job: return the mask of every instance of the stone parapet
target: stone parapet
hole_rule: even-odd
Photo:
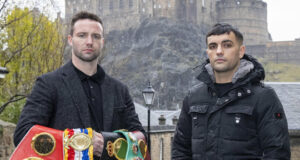
[[[1,120],[0,121],[0,160],[8,160],[10,156],[14,149],[13,139],[13,135],[16,125],[11,123],[5,122]]]

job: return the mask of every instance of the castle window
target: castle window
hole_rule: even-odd
[[[124,8],[124,4],[123,0],[120,0],[119,3],[119,7],[120,9]]]
[[[129,0],[129,8],[132,8],[133,6],[133,0]]]
[[[205,7],[205,0],[202,0],[202,7]]]
[[[194,3],[194,1],[192,0],[190,0],[190,3]]]
[[[154,4],[153,8],[156,8],[156,4]]]
[[[237,5],[240,5],[240,1],[236,1]]]
[[[163,160],[164,158],[163,154],[164,156],[164,148],[163,150],[164,147],[163,138],[160,138],[160,160]]]
[[[110,10],[113,10],[113,6],[114,8],[113,4],[113,0],[110,0],[109,7]]]

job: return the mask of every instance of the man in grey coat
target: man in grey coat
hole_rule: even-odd
[[[37,78],[31,94],[28,98],[17,125],[14,136],[14,142],[16,146],[18,145],[27,132],[32,126],[37,124],[61,130],[68,128],[86,128],[91,127],[93,130],[93,137],[92,142],[95,156],[100,157],[103,151],[104,139],[100,132],[104,131],[109,132],[120,129],[126,129],[130,131],[140,131],[144,132],[135,110],[133,102],[126,86],[107,75],[98,63],[99,58],[103,56],[102,48],[104,44],[103,29],[103,25],[101,19],[96,15],[86,12],[80,12],[73,17],[71,25],[71,32],[68,38],[69,45],[72,46],[72,56],[71,61],[55,71],[45,74]]]
[[[208,60],[203,64],[201,72],[197,78],[201,82],[192,88],[184,100],[182,109],[177,126],[172,147],[172,160],[185,160],[189,159],[198,160],[290,160],[290,148],[287,121],[282,105],[274,90],[261,82],[265,76],[264,70],[261,64],[254,58],[246,54],[242,34],[236,29],[228,24],[218,24],[206,35]]]

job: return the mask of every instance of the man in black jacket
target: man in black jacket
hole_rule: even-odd
[[[104,131],[109,132],[120,129],[126,129],[130,131],[140,131],[144,132],[135,110],[133,102],[126,86],[107,75],[98,63],[98,61],[103,55],[102,49],[104,44],[103,29],[103,25],[101,19],[96,15],[86,12],[80,12],[73,17],[71,25],[71,32],[68,38],[69,45],[72,46],[72,57],[71,61],[55,71],[43,75],[37,78],[35,85],[30,96],[29,96],[22,112],[14,134],[14,144],[18,145],[27,132],[32,126],[37,124],[61,130],[68,128],[87,128],[89,127],[93,129],[93,137],[92,142],[94,150],[94,155],[100,157],[103,151],[104,141],[102,134],[100,132]]]
[[[290,159],[290,152],[289,137],[287,123],[283,107],[274,90],[261,82],[265,76],[264,70],[262,66],[257,60],[250,56],[245,54],[245,47],[243,44],[243,36],[239,31],[228,24],[216,24],[206,37],[208,59],[202,67],[202,71],[197,78],[202,82],[198,85],[193,87],[184,100],[182,109],[177,126],[172,148],[172,160],[185,160],[189,159],[202,160],[246,160],[259,159],[286,160]]]

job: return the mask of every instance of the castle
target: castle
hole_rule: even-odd
[[[224,22],[229,23],[237,27],[245,36],[245,44],[259,44],[267,42],[271,40],[267,28],[267,4],[261,0],[65,0],[65,5],[66,21],[69,22],[73,14],[79,11],[87,10],[101,16],[104,22],[104,27],[107,32],[111,30],[121,30],[136,26],[140,23],[143,18],[152,17],[165,17],[176,20],[185,20],[196,24],[207,30],[214,24],[220,22]]]
[[[244,43],[248,48],[247,53],[258,57],[262,57],[270,61],[278,63],[291,63],[300,64],[299,57],[300,38],[293,41],[277,42],[273,42],[271,36],[268,31],[267,14],[267,4],[261,0],[65,0],[65,22],[70,22],[70,19],[74,13],[84,10],[100,15],[104,22],[104,29],[106,33],[112,30],[123,30],[137,26],[146,18],[153,18],[166,17],[175,20],[185,20],[181,22],[190,22],[199,25],[202,30],[207,31],[211,28],[213,24],[225,22],[231,24],[239,29],[244,34]]]

